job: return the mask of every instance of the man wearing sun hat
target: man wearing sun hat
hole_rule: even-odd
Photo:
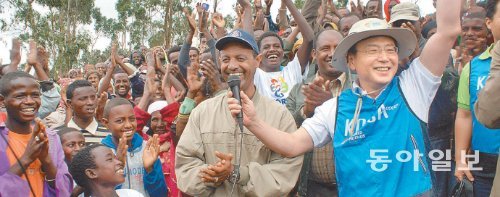
[[[270,149],[289,157],[300,155],[314,147],[320,147],[333,142],[339,196],[432,196],[433,178],[431,163],[427,158],[428,146],[427,133],[423,125],[428,119],[428,110],[439,85],[441,76],[448,60],[448,54],[460,32],[460,5],[453,0],[438,0],[437,32],[427,43],[420,56],[412,62],[410,67],[395,78],[399,59],[409,56],[415,48],[417,41],[412,31],[402,28],[392,28],[382,19],[364,19],[353,25],[348,36],[338,45],[333,56],[332,65],[339,71],[357,75],[357,79],[353,82],[353,88],[342,92],[341,95],[326,102],[315,110],[313,117],[305,120],[301,128],[291,134],[280,131],[266,124],[255,115],[253,104],[246,95],[242,94],[242,106],[234,99],[227,100],[234,117],[242,108],[244,115],[244,125],[253,133]]]

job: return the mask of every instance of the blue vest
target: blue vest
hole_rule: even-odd
[[[399,80],[396,76],[376,100],[366,96],[362,96],[362,106],[357,126],[355,127],[352,137],[349,132],[356,106],[358,95],[353,93],[353,90],[345,90],[338,98],[338,103],[333,144],[334,148],[337,182],[340,196],[413,196],[427,192],[432,189],[432,174],[427,155],[429,148],[428,134],[425,125],[410,109],[399,87]],[[387,168],[383,171],[379,172],[373,169],[370,161],[376,158],[370,156],[371,150],[380,150],[388,152],[374,154],[378,156],[386,156],[391,162],[387,163]],[[408,151],[412,155],[410,161],[406,162],[397,161],[396,156],[399,151]],[[399,158],[408,159],[408,154],[401,154]],[[417,149],[420,156],[414,157]],[[382,167],[381,162],[374,167]]]
[[[477,100],[478,92],[484,87],[485,83],[490,71],[491,57],[484,59],[479,57],[484,55],[481,55],[476,57],[471,61],[470,66],[469,90],[470,92],[470,106],[472,114],[472,136],[471,149],[486,153],[495,154],[499,154],[500,144],[500,129],[488,129],[482,124],[478,121],[474,112],[474,104]]]

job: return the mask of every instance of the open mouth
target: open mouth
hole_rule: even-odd
[[[272,54],[270,56],[269,54],[266,58],[270,60],[275,61],[278,59],[278,55]]]
[[[124,175],[124,171],[123,167],[121,167],[115,170],[116,175],[117,174]]]
[[[385,72],[390,70],[390,67],[376,67],[375,70],[381,72]]]
[[[94,113],[95,112],[95,108],[88,108],[84,110],[88,113]]]
[[[125,131],[124,134],[127,138],[133,136],[134,132],[133,130],[128,130],[130,131]]]
[[[29,107],[21,109],[21,112],[26,115],[34,115],[35,113],[35,108],[31,107]]]

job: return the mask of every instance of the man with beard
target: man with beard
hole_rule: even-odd
[[[82,132],[85,138],[86,144],[99,143],[108,135],[108,132],[103,132],[107,129],[100,125],[95,118],[96,112],[96,105],[97,101],[96,90],[89,81],[83,80],[76,80],[67,87],[66,95],[67,99],[66,101],[68,105],[73,113],[72,118],[67,124],[67,126],[73,128],[77,129]]]
[[[311,50],[311,42],[314,37],[313,29],[309,25],[304,17],[298,10],[291,1],[283,1],[282,3],[286,4],[292,15],[297,22],[299,28],[304,40],[302,45],[299,49],[293,61],[289,62],[286,67],[282,68],[280,64],[284,57],[283,42],[279,36],[272,32],[267,32],[262,35],[258,43],[260,54],[263,58],[260,65],[255,74],[254,83],[257,87],[259,93],[279,102],[284,105],[286,104],[286,99],[290,91],[294,85],[301,82],[303,78],[303,73],[307,73],[307,69]]]

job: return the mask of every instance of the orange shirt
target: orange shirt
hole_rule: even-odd
[[[0,123],[6,122],[5,121],[7,117],[6,113],[4,112],[0,112]]]
[[[38,197],[43,195],[44,179],[44,175],[41,170],[42,165],[41,161],[37,159],[32,163],[29,166],[26,170],[31,186],[34,191],[35,195]],[[25,135],[16,133],[9,130],[8,137],[9,137],[8,142],[12,148],[16,156],[19,158],[22,156],[25,151],[32,134]],[[18,163],[16,159],[10,148],[9,147],[6,152],[11,166]],[[23,180],[26,180],[26,176],[24,174],[21,176]],[[34,197],[31,191],[29,196]]]

